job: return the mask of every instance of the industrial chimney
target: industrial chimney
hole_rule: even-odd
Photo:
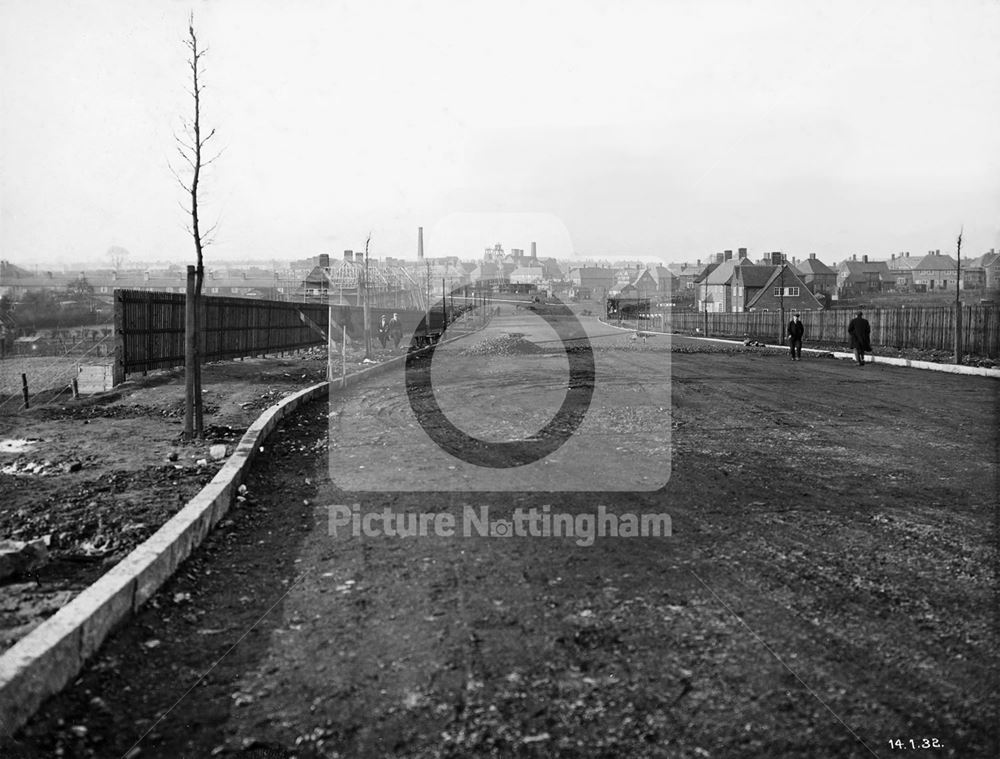
[[[532,241],[534,242],[531,242],[531,259],[537,259],[537,255],[536,242]]]
[[[423,236],[423,228],[418,226],[418,238],[417,255],[418,261],[422,261],[424,259]]]

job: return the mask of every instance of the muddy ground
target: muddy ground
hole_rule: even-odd
[[[259,413],[290,393],[326,378],[326,351],[305,351],[290,356],[215,363],[205,366],[204,385],[205,440],[183,442],[183,373],[176,370],[135,377],[114,392],[73,401],[67,397],[20,412],[0,415],[0,538],[26,541],[49,537],[48,561],[0,581],[0,652],[6,649],[77,594],[149,536],[211,480],[223,462],[208,455],[212,444],[224,444],[230,452]],[[348,364],[355,368],[360,358],[352,353]]]
[[[670,474],[665,487],[645,491],[540,493],[556,476],[532,475],[533,489],[473,493],[474,481],[452,492],[416,493],[467,471],[409,466],[425,453],[393,373],[300,411],[281,427],[251,475],[248,502],[234,511],[138,617],[115,634],[72,687],[45,704],[33,721],[4,747],[9,755],[108,757],[302,756],[862,757],[917,752],[924,756],[981,757],[997,755],[997,642],[998,385],[997,381],[816,358],[792,363],[780,352],[629,342],[617,335],[605,350],[632,379],[609,390],[623,410],[622,437],[654,441],[669,426]],[[491,518],[532,507],[570,513],[670,513],[673,534],[655,538],[599,538],[590,546],[570,537],[331,536],[328,505],[355,503],[363,510],[462,515],[466,507],[489,506]],[[504,389],[487,373],[493,391],[480,403],[502,420],[523,416],[528,379],[532,414],[550,399],[550,354],[513,352],[504,357],[509,371],[526,382]],[[331,465],[338,438],[329,434],[347,422],[359,439],[384,450],[358,459],[355,473]],[[573,464],[596,470],[613,466],[619,445],[577,448]],[[374,467],[393,492],[346,491],[366,482],[361,467]],[[671,403],[664,417],[661,380],[669,363]],[[618,467],[642,477],[635,448]]]

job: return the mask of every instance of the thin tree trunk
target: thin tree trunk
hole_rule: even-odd
[[[183,436],[187,440],[192,439],[194,430],[194,405],[193,400],[196,394],[197,360],[196,337],[196,305],[197,301],[195,285],[196,281],[195,267],[188,265],[187,270],[186,301],[185,316],[185,407]]]

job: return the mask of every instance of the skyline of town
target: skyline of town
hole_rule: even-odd
[[[375,257],[413,255],[416,227],[425,226],[428,256],[474,255],[482,245],[525,246],[531,239],[553,257],[684,261],[736,246],[837,260],[856,253],[888,259],[892,252],[953,248],[960,229],[970,253],[1000,247],[1000,147],[993,132],[1000,101],[999,6],[979,0],[824,4],[777,0],[693,4],[676,0],[615,6],[597,0],[555,1],[546,12],[529,5],[469,7],[453,0],[428,5],[392,0],[373,8],[340,2],[271,8],[268,3],[195,2],[194,22],[205,47],[203,124],[223,154],[201,175],[201,218],[216,228],[210,260],[291,258],[361,247],[370,232]],[[185,262],[194,256],[182,205],[185,197],[169,164],[191,106],[184,40],[191,8],[108,1],[96,4],[4,2],[0,30],[0,258],[53,266],[100,257],[112,244],[128,248],[138,260]]]

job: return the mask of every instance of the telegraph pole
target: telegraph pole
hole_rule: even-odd
[[[961,265],[960,261],[963,226],[957,239],[957,258],[956,283],[955,324],[954,349],[955,356],[954,363],[960,365],[962,362],[962,341],[961,337],[962,323],[962,308],[960,298],[960,277]]]
[[[364,328],[365,358],[370,360],[372,347],[370,325],[370,302],[368,262],[369,256],[369,246],[371,234],[369,234],[365,246],[365,254],[363,278],[364,278],[364,295],[363,318]]]
[[[779,278],[780,285],[779,292],[780,314],[779,326],[780,344],[785,345],[785,319],[784,296],[784,284],[785,257],[782,252],[780,266],[781,266]]]

